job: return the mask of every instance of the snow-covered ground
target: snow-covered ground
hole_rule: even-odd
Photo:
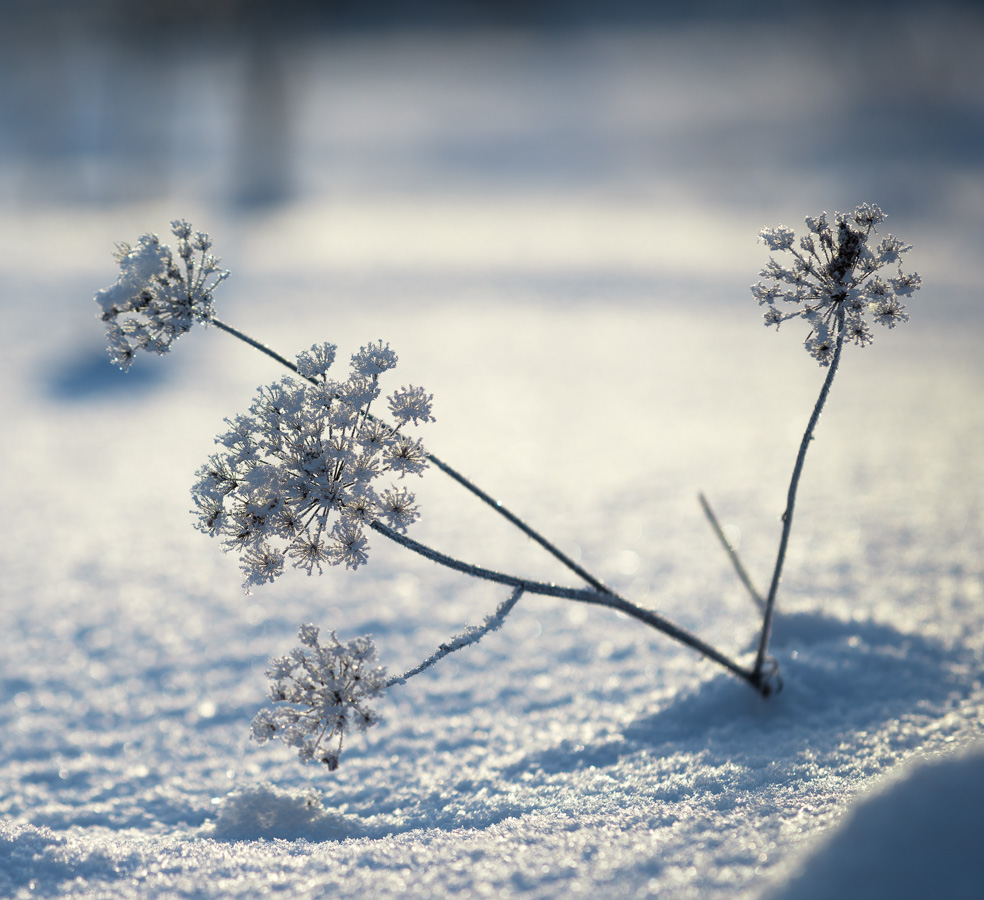
[[[268,209],[231,206],[209,175],[222,141],[173,154],[170,191],[110,205],[28,201],[22,180],[45,176],[44,158],[6,159],[0,227],[3,528],[0,686],[0,896],[97,897],[577,897],[980,897],[984,754],[984,364],[980,357],[984,178],[981,147],[980,59],[963,52],[984,34],[973,16],[899,25],[862,60],[847,40],[798,44],[783,30],[694,29],[627,37],[369,42],[295,53],[293,200]],[[139,359],[126,378],[108,367],[91,294],[116,278],[111,246],[184,215],[210,232],[233,277],[217,292],[218,315],[288,354],[329,339],[345,354],[382,337],[401,354],[390,384],[420,383],[436,395],[426,443],[620,590],[748,660],[758,620],[701,514],[695,494],[707,492],[760,586],[772,568],[790,466],[822,377],[795,326],[768,332],[747,290],[767,256],[757,229],[865,201],[882,204],[926,284],[910,303],[911,322],[847,352],[806,464],[773,643],[786,688],[767,702],[713,665],[618,613],[526,596],[499,631],[381,699],[382,725],[348,741],[337,773],[302,767],[287,748],[248,743],[248,722],[265,700],[267,660],[295,646],[297,625],[310,621],[345,638],[372,632],[389,671],[401,672],[504,600],[507,590],[466,580],[375,539],[367,568],[310,579],[296,572],[244,598],[236,561],[191,528],[189,486],[225,416],[244,411],[257,385],[281,376],[275,365],[216,330],[192,332],[165,359]],[[421,482],[417,537],[472,561],[572,584],[566,572],[435,471]],[[218,76],[182,112],[182,129],[211,123]]]

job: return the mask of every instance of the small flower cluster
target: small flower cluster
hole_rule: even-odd
[[[296,747],[302,762],[319,762],[331,770],[337,769],[344,735],[353,731],[364,732],[379,720],[368,702],[381,694],[386,685],[384,668],[376,665],[376,650],[370,636],[361,637],[344,644],[339,642],[335,632],[331,631],[325,644],[319,642],[319,628],[309,624],[298,629],[302,647],[294,648],[289,655],[272,660],[267,676],[271,679],[270,699],[278,706],[258,711],[251,724],[251,738],[260,744],[277,737],[290,747]],[[337,746],[326,745],[337,738]]]
[[[124,243],[118,244],[115,256],[122,270],[115,285],[97,292],[95,299],[101,308],[100,317],[107,325],[107,336],[111,361],[124,370],[128,370],[137,351],[142,349],[159,354],[166,353],[175,339],[188,331],[197,322],[207,323],[213,317],[212,292],[230,273],[218,269],[218,260],[209,253],[212,245],[207,234],[193,231],[185,220],[174,220],[171,231],[178,240],[177,255],[181,262],[177,263],[170,248],[162,245],[156,234],[145,234],[134,247]]]
[[[240,553],[245,590],[281,575],[286,557],[309,574],[327,564],[357,569],[367,558],[368,542],[363,528],[380,518],[401,534],[419,517],[413,493],[400,486],[377,492],[372,483],[383,474],[422,474],[428,462],[421,441],[400,432],[403,426],[431,421],[431,396],[418,387],[402,387],[389,397],[389,407],[397,426],[386,425],[368,411],[379,392],[378,375],[396,366],[397,356],[386,343],[368,344],[352,357],[351,376],[342,383],[326,376],[335,359],[336,345],[320,344],[297,356],[297,371],[305,380],[286,378],[260,389],[247,414],[226,420],[229,430],[215,439],[223,448],[197,472],[198,481],[192,490],[200,531],[222,538],[224,549]]]
[[[886,218],[881,209],[865,203],[849,214],[835,213],[833,224],[828,222],[826,213],[805,220],[810,233],[796,243],[794,232],[783,226],[763,229],[759,235],[771,250],[789,252],[793,258],[791,266],[785,267],[772,259],[760,274],[773,283],[758,283],[752,287],[753,295],[766,307],[765,324],[778,326],[786,320],[801,317],[810,324],[811,330],[805,342],[808,352],[823,366],[830,365],[840,334],[863,347],[872,341],[872,334],[864,316],[870,312],[875,321],[890,328],[908,319],[902,299],[911,295],[922,284],[918,274],[904,274],[901,268],[901,257],[912,248],[890,234],[873,247],[870,243],[876,227]],[[885,266],[896,266],[896,274],[885,279],[875,274]],[[794,309],[782,309],[776,306],[777,301],[793,305]]]

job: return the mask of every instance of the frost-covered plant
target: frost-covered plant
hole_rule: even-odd
[[[772,258],[760,274],[771,282],[759,282],[752,287],[753,295],[767,308],[764,315],[766,324],[778,327],[787,320],[800,317],[809,323],[810,329],[804,345],[821,366],[829,366],[841,335],[862,347],[872,342],[872,335],[866,316],[889,328],[908,320],[902,298],[910,296],[922,284],[919,275],[902,273],[902,256],[912,248],[890,234],[875,245],[871,243],[876,228],[886,217],[877,206],[863,204],[849,214],[835,213],[833,225],[829,224],[826,213],[805,219],[809,233],[796,242],[794,232],[785,226],[763,229],[759,235],[771,250],[787,252],[792,256],[792,264],[784,266]],[[895,266],[895,273],[885,280],[877,273],[887,266]]]
[[[221,448],[199,471],[193,491],[199,530],[221,538],[223,548],[240,555],[246,590],[280,576],[286,559],[309,574],[335,564],[355,569],[367,561],[368,529],[444,567],[511,588],[511,595],[479,626],[469,627],[404,674],[387,680],[368,636],[342,645],[333,631],[323,645],[313,624],[300,628],[301,646],[271,664],[273,709],[262,710],[253,721],[252,737],[260,743],[275,737],[298,749],[302,759],[336,767],[345,733],[367,730],[377,719],[367,701],[421,673],[451,653],[475,643],[499,627],[524,594],[551,596],[615,609],[689,647],[768,696],[781,688],[777,665],[767,656],[772,622],[804,459],[848,339],[864,347],[872,339],[866,316],[888,327],[907,320],[902,300],[920,286],[919,275],[902,273],[901,258],[910,248],[890,235],[873,245],[874,228],[886,218],[876,206],[861,205],[851,213],[806,218],[809,234],[796,243],[794,232],[782,226],[759,233],[771,250],[791,253],[793,263],[785,268],[772,258],[752,292],[766,308],[767,325],[802,317],[810,326],[805,347],[828,371],[799,448],[789,487],[780,544],[768,594],[760,596],[703,495],[700,502],[747,590],[763,611],[763,621],[753,664],[746,666],[658,614],[619,595],[495,499],[406,433],[409,427],[432,421],[432,397],[416,385],[401,387],[388,396],[388,423],[371,407],[380,395],[379,376],[396,366],[397,356],[384,342],[369,343],[352,356],[350,373],[344,381],[327,377],[336,357],[335,344],[316,344],[292,361],[214,316],[211,292],[229,274],[218,270],[208,237],[180,219],[172,224],[185,272],[173,263],[174,253],[147,234],[134,247],[119,245],[120,277],[115,285],[96,294],[107,329],[112,361],[127,370],[138,348],[165,354],[175,338],[198,322],[219,328],[277,361],[295,374],[260,388],[247,413],[226,420],[227,430],[216,439]],[[449,477],[557,559],[584,583],[584,588],[547,583],[470,564],[410,538],[405,531],[419,516],[413,494],[403,486],[378,487],[380,477],[421,475],[428,463]],[[896,273],[884,279],[878,272],[893,265]]]
[[[363,732],[380,721],[368,702],[381,696],[385,689],[404,684],[450,654],[477,642],[488,633],[498,629],[524,592],[518,587],[480,626],[473,626],[442,644],[434,653],[404,674],[387,680],[385,668],[377,665],[377,652],[371,636],[366,635],[342,644],[332,630],[323,644],[319,640],[319,628],[310,624],[301,626],[298,633],[301,644],[285,656],[273,659],[266,674],[270,681],[269,697],[274,707],[261,709],[251,722],[251,739],[260,744],[277,738],[288,746],[297,748],[299,757],[304,763],[317,762],[332,770],[337,769],[345,733]]]
[[[794,231],[783,226],[763,229],[759,235],[771,250],[790,252],[794,262],[787,269],[772,259],[760,275],[773,280],[771,286],[761,282],[752,286],[752,294],[766,307],[765,324],[778,326],[789,319],[803,318],[812,326],[804,344],[808,351],[828,371],[799,447],[787,493],[779,546],[768,593],[764,599],[757,593],[735,551],[730,547],[706,499],[701,495],[702,507],[731,558],[738,576],[764,613],[755,662],[751,671],[752,679],[765,694],[782,686],[774,665],[767,657],[776,599],[791,531],[797,491],[807,453],[839,365],[846,339],[864,347],[873,340],[865,316],[870,314],[877,322],[890,328],[909,319],[901,299],[909,296],[921,286],[920,275],[902,273],[901,257],[912,248],[890,234],[873,247],[871,243],[877,226],[887,218],[878,206],[862,204],[849,214],[835,213],[833,228],[824,213],[804,220],[810,233],[801,239],[796,249]],[[895,266],[895,274],[884,281],[877,273],[886,266]],[[775,306],[777,300],[787,305],[786,312]]]
[[[207,234],[193,231],[185,220],[174,220],[171,233],[177,238],[177,255],[181,262],[176,262],[172,250],[161,244],[156,234],[144,234],[134,246],[119,242],[115,256],[121,271],[115,284],[98,292],[95,298],[101,308],[101,319],[107,324],[107,337],[112,361],[123,369],[128,370],[138,349],[164,355],[176,338],[190,330],[196,322],[207,324],[213,316],[212,292],[230,273],[218,268],[218,260],[210,254],[211,242]]]
[[[406,488],[393,485],[379,490],[374,486],[383,475],[420,475],[428,465],[422,443],[399,430],[408,424],[432,421],[431,396],[417,386],[402,387],[389,396],[389,408],[397,425],[391,427],[369,413],[380,392],[379,376],[397,365],[397,355],[383,342],[365,345],[352,357],[350,375],[344,382],[327,378],[338,348],[331,344],[316,345],[297,356],[297,370],[302,379],[288,377],[259,389],[248,414],[225,420],[230,429],[215,440],[223,447],[197,472],[199,479],[192,490],[200,531],[222,538],[223,548],[240,554],[245,590],[280,576],[286,559],[309,574],[329,564],[356,569],[366,561],[369,547],[364,528],[379,519],[401,534],[418,518],[414,495]]]
[[[330,770],[337,768],[344,738],[347,733],[364,732],[378,721],[376,712],[367,704],[380,695],[385,685],[385,668],[376,665],[377,653],[371,637],[363,636],[342,644],[333,630],[321,644],[318,627],[308,624],[300,627],[298,635],[302,646],[294,648],[288,655],[273,660],[267,674],[271,681],[269,697],[275,707],[260,710],[251,723],[251,737],[260,744],[275,738],[296,749],[302,762],[320,762]]]

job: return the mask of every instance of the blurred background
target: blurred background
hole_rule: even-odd
[[[777,216],[793,225],[809,213],[875,201],[896,219],[916,220],[929,236],[951,228],[965,261],[984,247],[984,10],[979,2],[798,2],[794,0],[663,2],[568,0],[416,0],[379,4],[339,0],[4,0],[0,58],[0,203],[8,216],[57,207],[80,215],[140,203],[178,215],[257,217],[293,207],[319,210],[314,220],[332,234],[336,263],[467,262],[474,257],[509,268],[686,268],[696,261],[692,238],[673,226],[698,214],[701,227],[754,223],[752,234]]]
[[[288,355],[329,339],[344,357],[369,340],[389,340],[401,355],[397,381],[433,390],[437,419],[422,436],[429,446],[615,587],[732,653],[752,648],[758,620],[694,500],[704,489],[760,587],[771,570],[791,464],[823,376],[802,349],[806,328],[765,329],[748,289],[769,256],[758,230],[869,202],[881,205],[926,285],[908,305],[913,320],[845,360],[805,472],[783,587],[787,686],[795,716],[765,727],[684,650],[606,612],[524,600],[503,633],[454,659],[394,700],[378,744],[353,741],[330,809],[414,815],[408,827],[492,828],[538,850],[545,812],[581,816],[596,835],[562,847],[534,883],[509,874],[500,893],[574,895],[561,875],[572,852],[605,895],[621,872],[642,893],[706,894],[709,859],[728,897],[779,859],[895,759],[979,732],[984,540],[984,306],[984,10],[980,1],[460,0],[359,3],[352,0],[0,0],[0,394],[1,630],[6,636],[0,678],[0,813],[70,833],[63,847],[28,833],[14,853],[52,860],[52,878],[88,877],[179,878],[211,863],[175,843],[175,829],[208,820],[236,772],[293,787],[319,775],[247,744],[245,726],[260,701],[268,657],[290,650],[300,621],[376,637],[390,671],[403,671],[505,597],[375,540],[367,571],[287,576],[243,601],[236,559],[191,529],[188,492],[224,418],[246,410],[257,385],[282,375],[278,366],[213,329],[188,334],[165,359],[140,359],[125,377],[109,364],[92,294],[116,280],[113,247],[183,217],[210,234],[231,277],[216,295],[216,314]],[[415,483],[423,514],[414,537],[473,562],[566,583],[567,573],[444,478]],[[611,828],[625,812],[613,783],[637,785],[640,843],[625,858]],[[486,864],[426,834],[427,877]],[[287,878],[305,860],[271,856],[254,871]],[[221,851],[208,883],[239,876]],[[358,872],[396,878],[395,856]],[[502,832],[530,810],[530,831]]]

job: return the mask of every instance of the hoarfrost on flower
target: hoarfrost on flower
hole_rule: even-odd
[[[405,424],[410,421],[414,423],[435,421],[431,411],[432,407],[433,395],[426,393],[422,387],[409,386],[397,390],[389,399],[389,405],[392,416],[400,423]]]
[[[365,731],[379,720],[368,702],[379,696],[386,686],[385,669],[376,665],[376,649],[370,636],[363,636],[342,644],[334,631],[330,631],[324,644],[319,641],[319,628],[309,624],[301,626],[298,633],[301,644],[285,656],[272,660],[267,675],[270,680],[270,698],[275,707],[260,710],[251,723],[251,738],[259,744],[276,738],[297,749],[302,761],[323,763],[330,771],[337,768],[345,734]]]
[[[377,376],[383,372],[395,367],[398,359],[396,353],[390,348],[388,343],[384,344],[380,341],[375,343],[371,343],[360,349],[360,351],[352,356],[352,362],[353,370],[359,374],[368,377]]]
[[[356,569],[367,561],[369,545],[364,529],[379,519],[401,533],[418,518],[413,492],[393,486],[377,491],[376,482],[383,475],[423,474],[428,458],[421,442],[398,429],[410,423],[430,421],[430,397],[419,388],[403,387],[389,397],[390,409],[397,411],[397,426],[387,425],[370,413],[370,407],[379,394],[378,374],[395,365],[396,356],[387,346],[372,343],[353,356],[351,376],[344,382],[330,380],[327,373],[335,358],[335,345],[322,343],[298,355],[297,364],[304,381],[288,377],[259,389],[247,414],[226,420],[228,430],[215,439],[221,448],[198,472],[198,481],[192,490],[199,530],[222,539],[224,549],[240,554],[245,589],[278,578],[287,560],[310,575],[330,564]]]
[[[772,258],[760,274],[769,281],[752,285],[753,296],[765,307],[765,325],[778,327],[787,320],[800,317],[810,323],[810,331],[804,343],[807,350],[821,365],[830,365],[840,336],[864,347],[874,339],[865,317],[869,314],[875,322],[890,328],[909,319],[901,298],[911,295],[922,283],[917,273],[902,273],[902,256],[912,248],[890,234],[872,247],[875,228],[887,217],[876,205],[862,204],[849,214],[835,213],[831,226],[826,213],[805,219],[810,234],[801,238],[797,249],[793,231],[783,226],[763,229],[759,235],[771,250],[787,252],[793,257],[788,268]],[[896,265],[896,275],[884,279],[875,273],[889,265]]]
[[[121,269],[116,284],[97,292],[95,299],[100,308],[99,316],[106,324],[110,358],[120,368],[128,370],[138,350],[165,354],[177,338],[191,329],[196,322],[207,324],[213,317],[212,292],[230,274],[218,268],[218,260],[209,253],[211,242],[207,234],[193,231],[185,220],[174,220],[171,233],[177,238],[177,263],[173,250],[161,244],[156,234],[144,234],[134,246],[124,243],[119,244],[115,255]]]

